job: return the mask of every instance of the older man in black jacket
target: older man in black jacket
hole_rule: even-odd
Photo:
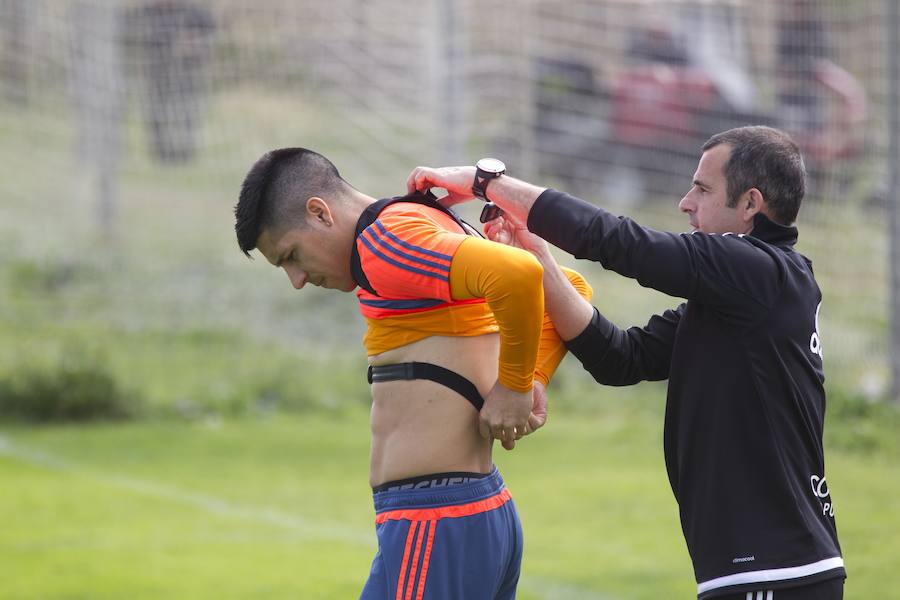
[[[767,127],[743,127],[714,135],[705,145],[691,188],[679,204],[694,231],[680,234],[655,231],[566,194],[511,178],[489,162],[486,167],[416,168],[409,177],[409,189],[447,188],[447,205],[471,198],[474,180],[477,195],[497,204],[505,213],[489,227],[494,237],[530,249],[545,266],[545,304],[562,339],[599,383],[627,386],[643,380],[669,380],[664,439],[667,469],[698,584],[698,597],[743,600],[842,599],[845,573],[834,520],[834,508],[825,476],[822,437],[825,407],[824,378],[818,324],[821,295],[809,260],[794,250],[798,230],[793,226],[805,191],[805,169],[797,145],[783,132]],[[599,261],[604,267],[687,302],[652,318],[645,326],[621,330],[574,292],[540,237],[577,257]]]

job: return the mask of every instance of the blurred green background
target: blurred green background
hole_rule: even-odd
[[[730,84],[714,82],[724,73],[752,82],[760,120],[784,113],[779,104],[779,28],[787,2],[693,2],[497,3],[497,11],[485,15],[474,2],[424,2],[414,12],[401,2],[201,2],[3,1],[0,96],[0,488],[0,598],[355,598],[365,580],[376,546],[367,476],[369,390],[364,375],[363,325],[353,295],[292,289],[283,274],[238,252],[231,213],[243,175],[262,151],[299,144],[329,155],[349,182],[376,198],[403,193],[406,174],[417,164],[470,163],[486,153],[504,157],[513,174],[577,192],[656,228],[685,229],[675,205],[688,185],[705,129],[681,130],[674,149],[670,130],[654,129],[669,172],[617,136],[616,77],[643,71],[630,55],[632,42],[664,19],[678,41],[693,23],[691,77],[701,68],[725,101]],[[879,1],[817,2],[831,42],[809,35],[825,57],[851,72],[863,90],[865,120],[843,123],[847,99],[821,88],[819,141],[846,154],[828,159],[809,141],[817,173],[800,218],[800,250],[813,260],[824,297],[821,321],[829,400],[825,440],[829,482],[848,571],[847,598],[900,598],[900,544],[899,411],[888,397],[888,274],[884,40]],[[691,598],[696,591],[662,457],[663,384],[603,389],[568,358],[551,386],[551,423],[512,452],[495,455],[522,516],[527,541],[519,597],[529,599]],[[559,256],[588,277],[600,308],[621,326],[644,323],[650,314],[679,303],[598,268]],[[733,60],[715,70],[701,48],[724,27],[731,43],[714,47]],[[653,71],[679,77],[681,65],[658,59]],[[722,105],[712,105],[692,117],[721,116]]]

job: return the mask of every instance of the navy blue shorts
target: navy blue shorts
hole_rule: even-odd
[[[515,506],[498,471],[495,467],[490,476],[447,487],[379,492],[374,494],[378,547],[369,578],[360,596],[361,600],[500,600],[513,599],[520,573],[523,544],[521,526]]]

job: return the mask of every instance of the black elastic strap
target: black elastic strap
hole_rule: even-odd
[[[492,473],[462,472],[444,472],[424,475],[398,480],[390,481],[379,485],[372,488],[373,493],[378,493],[390,490],[424,489],[435,488],[450,487],[475,481],[489,477]]]
[[[369,383],[399,380],[412,380],[421,379],[433,381],[451,389],[464,396],[479,412],[485,402],[476,387],[472,382],[455,372],[434,364],[418,362],[408,362],[388,365],[369,366],[367,376]]]

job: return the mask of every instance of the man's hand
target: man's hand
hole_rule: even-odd
[[[548,414],[548,402],[546,389],[541,381],[535,379],[533,383],[533,402],[531,412],[528,418],[528,429],[526,434],[532,433],[544,425],[546,422]]]
[[[517,222],[506,214],[485,224],[484,231],[487,238],[496,242],[526,250],[537,256],[540,260],[544,254],[549,255],[550,251],[547,242],[533,233],[529,232],[525,224]]]
[[[445,197],[440,199],[442,205],[448,207],[474,199],[472,188],[476,171],[474,166],[464,166],[435,168],[420,166],[414,169],[410,174],[407,181],[407,192],[412,193],[419,190],[423,192],[435,187],[445,189],[449,194]]]
[[[485,439],[499,439],[505,449],[511,450],[515,447],[516,441],[529,432],[529,421],[534,402],[533,391],[523,392],[517,392],[510,389],[497,382],[485,398],[484,404],[479,415],[479,432]]]
[[[432,188],[444,188],[449,194],[439,200],[443,206],[447,207],[474,199],[472,188],[476,171],[474,166],[441,167],[436,168],[419,166],[412,171],[407,180],[407,192],[426,191]],[[514,178],[504,174],[502,177],[492,180],[487,192],[488,198],[504,211],[508,218],[514,218],[523,228],[527,222],[528,214],[535,201],[546,189]]]

